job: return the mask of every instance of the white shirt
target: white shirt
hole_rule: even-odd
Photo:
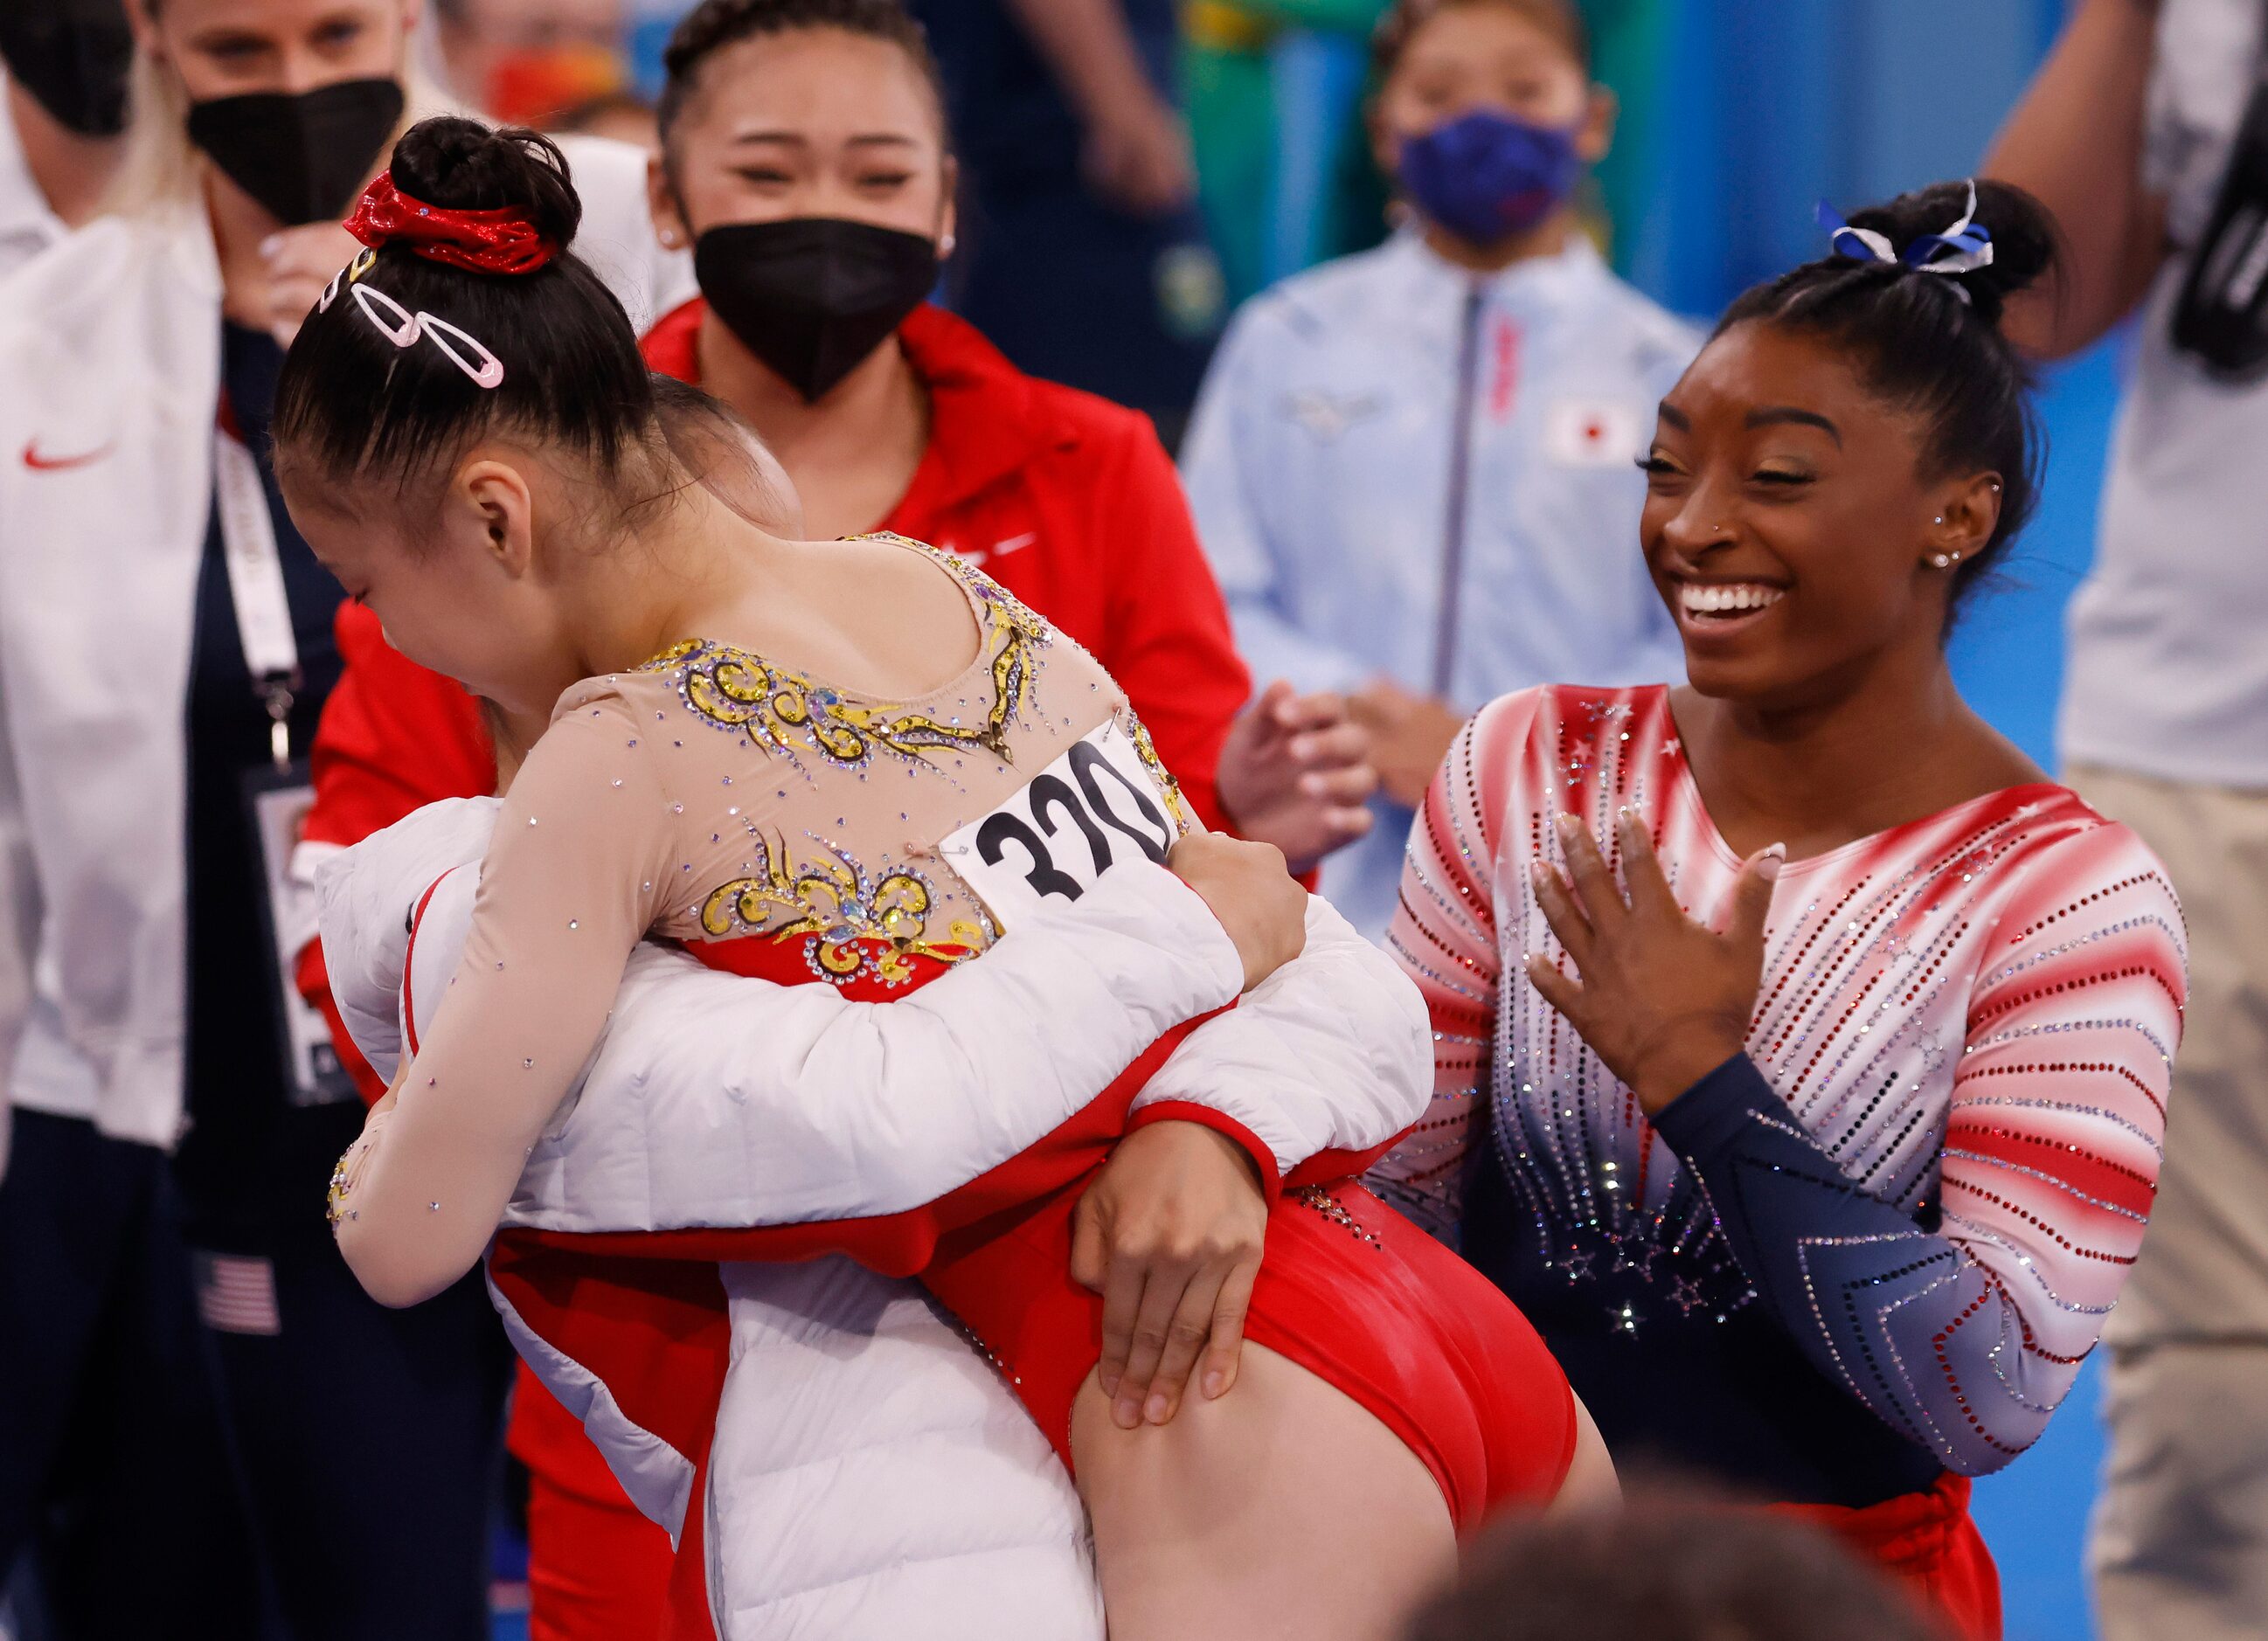
[[[2166,195],[2174,255],[2161,272],[2142,313],[2137,356],[2116,430],[2102,507],[2097,561],[2069,611],[2069,673],[2058,730],[2062,756],[2161,778],[2243,788],[2268,788],[2268,379],[2238,386],[2217,382],[2171,345],[2169,327],[2193,247],[2205,228],[2257,68],[2264,9],[2259,0],[2165,0],[2149,103],[2143,169],[2146,186]]]
[[[69,230],[51,209],[31,173],[10,110],[9,81],[4,72],[0,72],[0,279],[63,237]]]

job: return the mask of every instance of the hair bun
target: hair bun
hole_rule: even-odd
[[[1993,260],[1986,266],[1958,274],[1931,276],[1955,280],[1967,291],[1977,314],[1997,327],[2008,298],[2040,282],[2060,261],[2060,239],[2051,214],[2035,196],[2014,185],[1986,179],[1977,179],[1975,223],[1990,232]],[[1901,255],[1916,241],[1946,232],[1969,210],[1969,182],[1950,181],[1933,184],[1851,215],[1850,226],[1883,234]]]
[[[493,128],[461,116],[438,116],[420,121],[403,135],[394,148],[390,167],[395,188],[420,202],[453,210],[519,209],[539,234],[563,250],[572,241],[583,212],[564,155],[552,140],[527,128]]]

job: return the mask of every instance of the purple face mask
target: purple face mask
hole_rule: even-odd
[[[1402,142],[1397,176],[1403,193],[1427,218],[1469,244],[1484,248],[1531,229],[1569,199],[1581,174],[1582,163],[1574,148],[1574,131],[1523,121],[1494,111],[1476,110]]]

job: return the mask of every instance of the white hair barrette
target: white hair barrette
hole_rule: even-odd
[[[1960,218],[1942,232],[1917,238],[1900,254],[1887,236],[1877,231],[1853,227],[1825,201],[1818,206],[1818,221],[1830,231],[1830,247],[1835,253],[1859,261],[1872,261],[1926,273],[1950,276],[1991,265],[1995,258],[1989,230],[1974,223],[1978,201],[1973,179],[1967,185],[1966,207]],[[1971,299],[1966,288],[1955,283],[1950,287],[1964,304]]]

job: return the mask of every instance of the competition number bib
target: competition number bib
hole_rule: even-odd
[[[951,834],[937,850],[980,897],[1005,929],[1051,897],[1076,901],[1108,871],[1131,860],[1163,863],[1180,834],[1159,782],[1116,717],[1084,737],[993,812]]]

